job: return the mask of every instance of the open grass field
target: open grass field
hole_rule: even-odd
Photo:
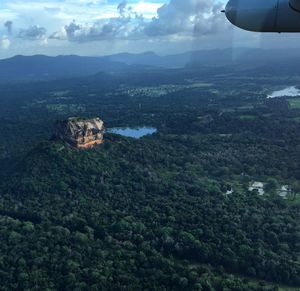
[[[241,115],[238,117],[242,120],[255,120],[257,117],[253,115]]]
[[[293,99],[288,99],[289,104],[292,109],[300,109],[300,98],[291,98]]]

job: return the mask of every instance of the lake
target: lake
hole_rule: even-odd
[[[289,97],[293,97],[300,96],[300,90],[298,89],[294,86],[290,86],[282,90],[275,91],[267,96],[268,99],[272,98]]]
[[[139,127],[135,128],[125,127],[121,127],[119,128],[110,128],[106,130],[109,133],[113,133],[128,137],[130,137],[138,139],[144,136],[153,134],[153,133],[157,132],[157,129],[152,127]]]

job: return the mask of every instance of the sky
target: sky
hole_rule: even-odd
[[[295,35],[280,34],[263,34],[246,32],[232,26],[220,11],[225,8],[226,0],[69,0],[0,0],[0,58],[5,58],[20,54],[25,55],[43,54],[48,55],[66,55],[71,54],[95,56],[106,55],[122,52],[137,53],[147,51],[153,51],[161,55],[172,54],[194,50],[236,47],[300,47],[300,43]]]

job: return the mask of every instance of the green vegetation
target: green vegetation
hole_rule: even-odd
[[[252,120],[256,119],[256,116],[252,115],[240,115],[240,119],[245,120]]]
[[[0,138],[0,192],[0,274],[1,290],[232,290],[236,291],[299,290],[300,282],[300,205],[299,201],[300,151],[299,109],[290,110],[289,102],[283,99],[262,99],[257,92],[287,80],[266,71],[260,79],[256,72],[233,73],[231,68],[218,68],[218,76],[214,69],[198,69],[157,71],[115,76],[101,74],[90,78],[0,87],[0,121],[3,126]],[[56,120],[69,117],[72,108],[81,112],[82,117],[100,116],[105,122],[106,127],[139,126],[152,126],[158,129],[157,133],[138,140],[107,133],[104,145],[85,151],[77,151],[50,140]],[[269,195],[261,196],[248,191],[250,181],[264,181]],[[290,185],[296,199],[285,200],[275,194],[279,185]],[[199,83],[211,86],[192,86]]]
[[[288,99],[289,104],[292,109],[300,109],[300,98],[291,98],[293,99]]]

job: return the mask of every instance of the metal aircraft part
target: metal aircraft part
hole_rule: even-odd
[[[224,11],[228,20],[234,25],[245,30],[260,32],[300,32],[300,0],[229,0]]]
[[[292,8],[298,12],[300,12],[300,1],[298,0],[291,0],[289,1],[291,8]]]

